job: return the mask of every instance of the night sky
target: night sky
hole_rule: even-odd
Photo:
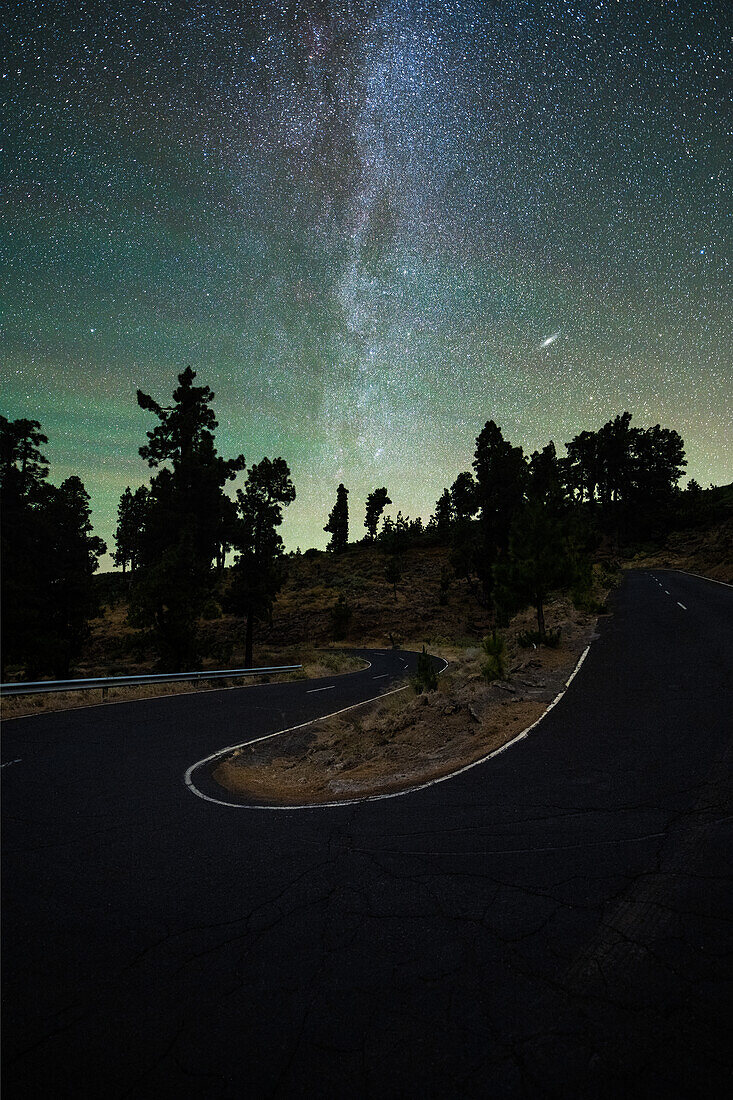
[[[243,451],[248,463],[282,454],[290,464],[298,495],[282,528],[288,547],[326,544],[322,530],[340,480],[351,490],[351,536],[362,537],[366,491],[386,484],[397,511],[427,519],[443,487],[471,462],[476,435],[489,417],[528,451],[553,438],[558,445],[628,408],[641,428],[659,422],[684,436],[691,475],[704,484],[731,481],[732,337],[730,298],[730,49],[733,9],[729,2],[469,0],[339,0],[291,3],[18,3],[8,12],[2,48],[3,413],[41,421],[55,482],[76,471],[91,494],[95,529],[111,544],[119,495],[149,479],[137,452],[153,419],[135,406],[138,385],[164,403],[189,363],[216,393],[219,451],[227,457]]]

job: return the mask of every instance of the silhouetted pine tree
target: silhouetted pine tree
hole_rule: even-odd
[[[139,565],[144,541],[144,535],[150,496],[149,490],[145,486],[141,486],[133,493],[129,485],[120,498],[118,509],[118,524],[114,534],[116,548],[113,558],[115,565],[120,566],[124,577],[128,564],[133,574]]]
[[[434,512],[431,520],[434,524],[438,534],[441,536],[447,535],[455,518],[450,490],[446,487],[436,503]]]
[[[566,485],[573,498],[580,503],[595,504],[597,490],[601,477],[601,459],[599,453],[599,443],[597,433],[590,431],[583,431],[566,444],[568,456],[565,462],[565,473]]]
[[[532,452],[528,465],[527,498],[544,506],[553,514],[558,515],[565,511],[569,503],[561,464],[557,457],[555,445],[552,441],[540,451]]]
[[[0,571],[0,595],[2,679],[7,664],[35,662],[36,638],[43,627],[45,595],[37,583],[43,567],[44,538],[40,512],[48,470],[48,462],[40,449],[48,440],[37,421],[25,419],[11,421],[0,415],[0,490],[2,494],[2,522],[0,529],[2,564]]]
[[[98,560],[107,550],[102,539],[93,535],[88,495],[81,480],[76,476],[70,476],[58,487],[46,486],[43,513],[45,532],[45,566],[43,574],[47,596],[47,606],[43,636],[46,652],[43,665],[51,668],[57,678],[68,677],[72,664],[77,660],[89,632],[88,620],[98,612],[98,601],[91,580],[98,567]]]
[[[464,471],[457,476],[450,490],[450,496],[454,521],[460,524],[464,524],[472,518],[478,510],[477,487],[473,477],[470,471]]]
[[[234,546],[238,553],[232,572],[232,580],[226,601],[228,609],[237,615],[245,618],[245,667],[251,667],[253,658],[253,634],[255,621],[270,618],[274,598],[285,580],[283,541],[276,529],[281,525],[283,508],[294,500],[296,495],[287,464],[283,458],[265,459],[250,468],[244,489],[237,492],[239,520],[234,539]]]
[[[331,538],[327,548],[334,552],[341,552],[346,549],[348,542],[348,491],[342,483],[338,485],[336,502],[331,512],[327,523],[324,528],[325,532],[330,534]]]
[[[66,677],[88,632],[88,621],[97,609],[91,578],[106,547],[103,541],[92,534],[88,496],[80,479],[72,475],[58,487],[47,484],[48,464],[39,447],[47,442],[37,421],[19,420],[12,422],[0,416],[0,487],[2,491],[2,636],[3,678],[5,665],[12,662],[23,664],[28,679],[50,672],[57,677]]]
[[[376,489],[368,495],[366,503],[366,512],[364,525],[367,529],[369,540],[374,541],[376,537],[378,522],[386,506],[392,503],[385,486]]]
[[[638,431],[634,440],[633,494],[638,500],[645,501],[665,502],[670,500],[676,491],[686,465],[684,443],[681,437],[675,430],[661,428],[658,424],[648,429]]]
[[[193,384],[196,374],[190,367],[179,375],[172,406],[162,407],[148,395],[137,390],[138,405],[156,415],[159,423],[147,433],[148,443],[139,452],[153,469],[167,463],[151,481],[140,560],[131,600],[131,622],[152,629],[162,667],[193,667],[199,658],[197,620],[213,593],[215,574],[212,566],[221,551],[222,515],[226,508],[223,486],[245,467],[244,455],[226,461],[215,451],[214,430],[218,425],[211,405],[214,395],[208,386],[198,387]]]
[[[645,430],[631,426],[632,414],[626,411],[605,423],[597,432],[582,432],[567,444],[568,457],[564,464],[566,482],[570,491],[580,502],[599,503],[602,511],[602,522],[606,529],[614,532],[616,537],[644,529],[651,522],[660,518],[674,495],[686,464],[683,441],[676,431],[655,426]]]
[[[546,632],[544,610],[548,595],[554,590],[570,586],[575,579],[578,559],[572,540],[568,522],[553,514],[547,506],[537,501],[532,501],[522,507],[515,517],[510,536],[508,552],[495,566],[495,583],[512,609],[531,604],[536,610],[539,637],[543,640]]]
[[[476,494],[480,520],[479,541],[475,558],[475,571],[480,580],[486,601],[493,600],[494,568],[507,551],[512,523],[523,502],[528,475],[526,462],[521,447],[515,447],[503,437],[501,430],[493,421],[488,421],[476,441],[476,450],[473,465],[476,478]]]
[[[389,557],[385,568],[385,578],[389,584],[393,585],[394,598],[397,599],[397,584],[402,580],[402,567],[400,558],[396,554]]]

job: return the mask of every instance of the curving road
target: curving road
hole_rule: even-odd
[[[630,574],[616,597],[616,608],[564,698],[530,736],[485,764],[430,789],[385,801],[285,813],[219,806],[193,796],[182,780],[189,765],[223,747],[356,702],[404,674],[405,653],[374,654],[372,668],[345,678],[197,694],[10,721],[3,730],[5,1087],[7,1097],[516,1096],[721,1095],[730,1091],[731,939],[731,636],[733,589],[676,572]]]

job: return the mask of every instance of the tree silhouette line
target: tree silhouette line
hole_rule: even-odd
[[[440,602],[446,603],[452,577],[463,578],[499,626],[520,607],[534,606],[539,640],[546,638],[544,610],[548,595],[556,589],[589,584],[591,552],[603,534],[618,544],[643,531],[653,517],[667,517],[678,496],[698,498],[702,490],[693,481],[684,495],[677,487],[686,464],[682,439],[674,429],[633,427],[626,411],[594,431],[582,431],[566,444],[567,457],[559,458],[553,442],[527,456],[489,419],[477,438],[472,470],[462,471],[440,495],[429,521],[383,515],[391,500],[384,485],[367,494],[362,541],[385,552],[384,576],[396,599],[403,573],[402,556],[410,546],[434,543],[448,546],[450,567],[441,575]],[[138,452],[152,471],[149,485],[125,489],[119,502],[113,561],[122,572],[129,599],[129,621],[154,645],[161,669],[189,670],[198,667],[202,658],[200,622],[214,606],[243,620],[246,666],[252,666],[255,625],[271,618],[273,603],[286,578],[287,560],[279,531],[284,509],[297,495],[285,458],[264,458],[247,468],[244,455],[226,459],[217,452],[212,390],[195,384],[196,374],[189,366],[180,376],[167,406],[138,389],[136,403],[156,420]],[[47,674],[67,677],[88,635],[90,618],[98,612],[93,575],[107,546],[92,533],[88,496],[79,477],[72,476],[57,487],[48,482],[49,465],[41,450],[48,441],[37,421],[0,419],[0,487],[2,491],[2,666],[21,666],[27,679]],[[349,552],[349,490],[340,483],[325,528],[333,555]],[[351,613],[343,598],[334,610],[334,630],[343,635]],[[241,474],[245,480],[232,499],[224,489]],[[234,561],[222,584],[228,554]]]
[[[0,490],[2,494],[2,524],[0,532],[2,562],[0,604],[2,627],[0,650],[3,681],[7,664],[23,664],[27,680],[49,673],[59,678],[66,678],[87,636],[89,619],[98,609],[92,578],[107,547],[91,530],[89,498],[79,477],[70,476],[57,487],[48,481],[49,465],[41,449],[48,441],[36,420],[22,419],[11,421],[0,415]]]

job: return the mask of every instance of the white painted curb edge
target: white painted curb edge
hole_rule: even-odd
[[[690,576],[727,587],[733,588],[733,584],[690,572],[686,570],[676,569],[670,568],[668,571],[678,572]],[[660,571],[663,571],[663,567],[659,567]]]
[[[543,720],[562,698],[588,655],[590,644],[582,653],[573,671],[562,689],[536,721],[503,745],[484,756],[448,774],[401,791],[322,803],[283,806],[275,805],[234,803],[214,798],[201,792],[193,783],[192,776],[196,769],[235,750],[315,723],[406,689],[399,688],[380,696],[284,730],[221,750],[193,764],[185,773],[184,782],[190,791],[205,801],[231,808],[250,810],[290,811],[295,810],[315,810],[353,805],[359,803],[377,801],[405,796],[452,779],[461,774],[488,761],[527,737]],[[447,661],[441,673],[449,666]]]

